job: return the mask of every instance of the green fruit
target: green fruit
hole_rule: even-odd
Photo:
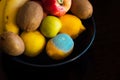
[[[59,18],[58,18],[54,16],[48,16],[44,18],[42,24],[41,22],[40,30],[43,35],[49,38],[55,37],[58,33],[60,30],[62,26],[62,24]]]

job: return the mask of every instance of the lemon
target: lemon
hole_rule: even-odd
[[[46,16],[43,20],[40,27],[40,30],[43,35],[49,38],[55,37],[58,33],[60,30],[62,26],[61,22],[59,18],[54,16]]]
[[[66,14],[62,16],[61,15],[60,19],[62,23],[62,27],[60,31],[61,33],[65,33],[69,35],[74,39],[81,33],[86,29],[82,23],[82,21],[77,17],[71,14]]]
[[[34,57],[41,53],[41,52],[43,49],[45,45],[45,39],[43,35],[38,31],[35,31],[31,32],[24,32],[20,35],[24,42],[25,46],[25,50],[24,54],[30,57]]]
[[[73,40],[69,35],[65,34],[58,34],[58,35],[48,41],[46,45],[46,51],[49,57],[56,60],[60,60],[65,58],[71,54],[74,47],[74,41]]]

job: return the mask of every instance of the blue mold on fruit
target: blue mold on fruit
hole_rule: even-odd
[[[66,34],[60,34],[58,35],[52,39],[53,42],[56,47],[61,50],[65,53],[69,52],[72,48],[73,50],[74,42],[70,36]]]

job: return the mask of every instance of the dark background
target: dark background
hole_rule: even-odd
[[[11,66],[10,65],[12,65],[12,62],[11,62],[9,66],[7,66],[1,65],[5,63],[0,62],[1,63],[0,66],[0,80],[16,80],[23,79],[27,78],[27,80],[33,78],[35,80],[35,78],[40,79],[59,80],[63,79],[62,80],[66,79],[67,80],[120,80],[120,51],[119,47],[120,35],[120,12],[120,5],[119,0],[90,0],[93,5],[94,9],[94,11],[93,15],[95,19],[96,23],[96,27],[97,31],[95,39],[93,44],[86,54],[81,57],[81,58],[77,60],[72,63],[65,66],[61,66],[56,68],[45,69],[47,68],[36,69],[24,67],[18,68]]]

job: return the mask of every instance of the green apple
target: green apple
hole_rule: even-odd
[[[59,18],[54,16],[48,16],[44,18],[41,24],[40,29],[41,32],[45,37],[50,38],[55,37],[58,33],[60,30],[62,26],[62,24]]]

